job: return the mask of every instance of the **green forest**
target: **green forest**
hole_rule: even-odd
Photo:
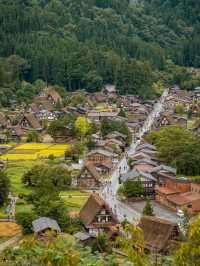
[[[105,83],[115,83],[120,94],[135,93],[143,97],[152,97],[155,93],[153,84],[160,82],[168,85],[177,84],[186,89],[192,89],[200,84],[200,78],[191,74],[191,68],[200,68],[200,2],[195,0],[146,0],[140,1],[132,0],[6,0],[0,0],[0,101],[1,105],[6,106],[10,104],[10,98],[20,100],[31,97],[38,93],[38,85],[41,80],[48,84],[63,86],[68,91],[79,89],[85,89],[91,92],[100,90]],[[26,87],[22,81],[26,81]]]

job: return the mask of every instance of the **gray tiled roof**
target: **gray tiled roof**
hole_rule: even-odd
[[[51,229],[57,231],[57,232],[61,232],[61,230],[57,222],[54,220],[47,217],[42,217],[37,219],[32,222],[33,230],[36,233],[38,233],[42,231],[47,229]]]
[[[120,176],[121,181],[124,182],[128,180],[133,180],[139,177],[144,177],[151,180],[156,181],[156,180],[151,174],[142,172],[143,171],[132,170],[127,173]]]
[[[74,234],[74,237],[79,240],[82,241],[84,241],[90,238],[91,236],[88,234],[84,232],[78,232]]]
[[[143,164],[151,165],[156,167],[157,165],[157,163],[151,160],[143,158],[143,159],[138,160],[134,162],[134,165]]]
[[[162,165],[159,166],[152,169],[151,173],[153,173],[161,171],[165,171],[170,172],[174,174],[176,174],[176,169],[162,164]]]
[[[144,144],[139,145],[136,150],[138,151],[144,149],[148,149],[156,151],[156,147],[155,146],[148,143],[144,143]]]

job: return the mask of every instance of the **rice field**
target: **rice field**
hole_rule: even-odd
[[[11,237],[16,235],[20,233],[21,233],[21,231],[20,226],[13,222],[0,222],[0,237]]]
[[[33,143],[28,143],[26,144],[22,144],[10,150],[5,154],[0,157],[1,160],[13,161],[26,160],[30,160],[45,159],[52,155],[55,157],[63,157],[66,150],[70,149],[70,145],[68,144],[53,144]]]

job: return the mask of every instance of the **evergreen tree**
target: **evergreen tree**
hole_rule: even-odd
[[[0,171],[0,205],[4,204],[6,201],[8,196],[10,185],[10,181],[8,177],[5,172]]]
[[[151,216],[155,216],[154,215],[153,207],[149,199],[147,199],[146,204],[143,210],[143,215]]]

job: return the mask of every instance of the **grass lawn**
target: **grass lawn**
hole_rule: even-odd
[[[16,162],[8,162],[7,169],[6,167],[6,172],[11,182],[11,191],[14,195],[18,195],[20,193],[29,194],[27,193],[31,192],[31,188],[26,187],[21,181],[21,179],[24,173],[31,169],[34,165],[39,163],[39,161],[20,161]]]
[[[83,207],[86,202],[88,198],[87,195],[86,197],[66,198],[63,199],[70,211],[78,211]]]
[[[69,190],[60,192],[60,196],[62,197],[62,196],[66,197],[64,196],[89,196],[90,194],[90,192],[88,192],[81,190],[77,190],[73,189],[75,190]]]
[[[72,190],[68,191],[65,191],[60,194],[62,198],[66,204],[68,206],[69,210],[78,211],[81,209],[86,202],[90,194],[91,193],[87,192],[76,190]]]

